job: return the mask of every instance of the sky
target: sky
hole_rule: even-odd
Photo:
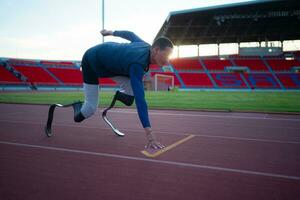
[[[80,60],[85,51],[89,48],[102,42],[102,37],[99,32],[102,27],[102,0],[4,0],[0,0],[0,57],[38,59],[65,60]],[[237,0],[149,0],[105,0],[105,28],[111,30],[129,30],[134,32],[148,43],[151,43],[170,12],[173,11],[204,7],[246,1]],[[104,41],[113,41],[124,42],[126,41],[109,36]]]

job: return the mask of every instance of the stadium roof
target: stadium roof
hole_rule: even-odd
[[[250,1],[246,2],[201,8],[192,9],[172,12],[168,16],[156,37],[163,36],[169,37],[174,43],[176,45],[207,44],[251,42],[262,41],[274,41],[293,40],[300,39],[300,1],[296,0],[279,0],[275,1],[267,0],[261,1]]]

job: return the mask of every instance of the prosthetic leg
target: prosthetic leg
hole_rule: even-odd
[[[60,107],[63,108],[72,106],[74,111],[74,121],[76,122],[80,122],[84,120],[85,119],[82,115],[80,111],[83,104],[83,102],[79,101],[78,101],[71,104],[61,105],[63,104],[53,104],[49,107],[47,123],[44,129],[47,136],[47,137],[51,137],[53,135],[52,130],[52,124],[54,115],[54,111],[56,107]],[[111,104],[108,108],[103,111],[102,116],[104,120],[111,128],[116,135],[121,137],[125,135],[125,134],[118,130],[112,123],[107,116],[107,112],[112,108],[114,107],[116,101],[118,100],[123,103],[127,106],[131,106],[133,104],[134,100],[134,96],[128,95],[119,91],[117,91],[113,99]]]
[[[122,137],[126,135],[120,131],[116,128],[115,127],[112,123],[107,116],[107,112],[112,108],[114,107],[116,101],[118,100],[123,103],[127,106],[131,106],[133,104],[134,100],[134,96],[128,95],[119,91],[117,91],[109,107],[103,111],[102,116],[102,117],[104,120],[111,128],[116,135]]]
[[[71,104],[61,105],[63,104],[54,104],[50,105],[48,113],[48,116],[47,123],[44,129],[47,136],[47,137],[51,137],[52,135],[52,124],[54,113],[55,108],[57,107],[61,107],[63,108],[72,106],[74,111],[74,121],[79,122],[81,119],[81,122],[84,118],[82,120],[82,115],[80,115],[80,112],[83,102],[79,101]]]

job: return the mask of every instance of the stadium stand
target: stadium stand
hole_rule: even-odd
[[[22,81],[20,80],[4,67],[5,66],[0,64],[0,84],[22,84]]]
[[[300,74],[293,69],[293,66],[300,66],[300,61],[296,59],[294,60],[286,60],[281,56],[274,56],[266,58],[262,58],[257,56],[248,57],[244,56],[234,55],[229,58],[231,59],[223,60],[217,57],[209,57],[183,58],[172,60],[171,64],[175,71],[173,72],[167,72],[157,65],[150,65],[150,77],[154,77],[157,73],[165,75],[170,75],[174,77],[175,86],[181,88],[226,88],[245,89],[249,88],[256,89],[300,89]],[[8,62],[13,69],[27,78],[27,83],[30,85],[62,87],[82,87],[83,80],[81,71],[71,61],[64,64],[73,66],[55,66],[59,63],[62,64],[63,62],[50,62],[52,61],[43,62],[31,60],[21,60],[13,59]],[[0,63],[0,85],[15,84],[26,84],[26,82],[22,81],[4,67],[4,63]],[[101,87],[118,87],[117,83],[110,78],[99,78],[99,83]],[[251,72],[228,72],[225,66],[240,66],[249,68]],[[200,60],[202,60],[205,66],[202,66]],[[292,55],[296,55],[295,51]],[[270,66],[268,68],[265,63]],[[206,66],[208,70],[204,70]]]
[[[109,87],[116,87],[117,85],[117,83],[113,80],[110,78],[100,78],[98,79],[99,81],[100,86]]]
[[[9,64],[16,65],[27,65],[36,66],[38,63],[39,62],[34,60],[20,59],[9,59]]]
[[[285,60],[280,56],[267,58],[266,61],[274,71],[270,71],[263,61],[264,58],[256,57],[235,56],[229,58],[234,61],[232,65],[230,60],[222,60],[216,57],[212,58],[204,57],[181,59],[172,60],[172,65],[176,71],[172,72],[163,72],[163,69],[156,65],[150,66],[150,77],[154,77],[157,73],[165,75],[170,75],[174,77],[174,86],[181,88],[226,88],[245,89],[249,88],[256,89],[300,89],[300,75],[291,67],[298,66],[300,61],[296,60]],[[27,83],[31,85],[62,87],[82,87],[83,80],[81,71],[74,65],[72,67],[68,66],[49,66],[50,61],[43,65],[39,61],[21,60],[8,61],[12,67],[27,78]],[[2,63],[0,66],[0,85],[15,84],[27,84],[23,81],[11,72],[6,69]],[[117,83],[110,78],[99,78],[99,83],[101,87],[118,87]],[[229,65],[248,67],[251,72],[229,72],[224,68]],[[199,61],[201,59],[208,69],[206,72]],[[66,64],[68,65],[72,63],[72,62]]]
[[[268,69],[265,65],[261,59],[233,59],[233,63],[234,62],[236,66],[244,66],[248,67],[251,71],[269,71]]]
[[[66,85],[82,85],[83,80],[82,79],[82,74],[80,70],[79,69],[71,68],[54,68],[48,67],[47,69],[60,80]]]
[[[253,1],[236,3],[225,5],[203,8],[204,7],[170,12],[154,39],[164,36],[170,38],[175,46],[190,45],[195,45],[198,49],[198,54],[205,55],[204,45],[214,45],[217,56],[207,56],[197,58],[202,68],[193,70],[188,67],[184,67],[173,64],[175,74],[179,74],[184,83],[188,82],[182,73],[184,69],[189,69],[189,73],[196,74],[204,71],[213,83],[213,88],[243,88],[279,89],[296,88],[300,85],[296,75],[300,70],[300,52],[283,51],[289,46],[284,41],[299,40],[300,30],[298,16],[292,14],[299,10],[299,5],[297,1]],[[223,44],[237,44],[238,55],[235,50],[235,55],[219,55],[227,53],[232,50],[224,48]],[[295,27],[292,31],[285,27]],[[243,45],[250,42],[257,43],[254,45],[251,44]],[[293,59],[294,56],[296,60],[286,60],[285,58]],[[278,15],[273,13],[274,10],[278,11]],[[193,76],[189,74],[187,79]],[[284,73],[290,75],[280,75]],[[264,27],[270,27],[266,30]],[[195,81],[190,82],[193,85]]]
[[[273,71],[291,71],[292,69],[292,67],[296,66],[300,67],[300,61],[296,60],[292,60],[278,59],[267,59],[268,64],[269,64]]]
[[[240,73],[211,73],[211,75],[213,78],[215,82],[219,88],[247,88],[247,86],[241,76]]]
[[[74,65],[74,63],[73,62],[63,61],[40,61],[41,64],[45,66],[58,66],[73,67]]]
[[[71,62],[43,61],[25,60],[19,59],[10,59],[8,62],[12,65],[14,69],[15,69],[23,75],[28,78],[27,83],[37,85],[58,86],[80,86],[81,88],[83,82],[82,78],[82,74],[80,70]],[[16,83],[22,84],[23,82],[21,81],[5,68],[4,69],[4,65],[0,63],[0,84],[18,84]],[[117,83],[110,78],[99,78],[99,82],[100,86],[107,87],[117,87]],[[161,68],[157,65],[152,65],[151,70],[161,71]],[[55,80],[56,79],[61,80],[62,84]],[[48,70],[51,74],[47,73]],[[51,77],[54,76],[55,78]]]
[[[254,89],[258,88],[263,89],[269,89],[280,88],[279,84],[278,84],[274,78],[271,73],[245,73],[244,75],[251,88]]]
[[[174,59],[170,61],[174,69],[179,70],[204,70],[202,66],[199,61],[199,60],[198,56],[197,58],[186,58]]]
[[[179,75],[183,81],[186,86],[189,87],[197,87],[212,88],[213,86],[213,85],[211,81],[206,73],[179,73]]]
[[[34,84],[45,85],[58,85],[58,82],[47,73],[42,67],[28,66],[20,66],[22,65],[16,66],[15,64],[14,68],[28,78],[27,82]]]
[[[219,58],[205,58],[204,60],[203,58],[203,63],[204,63],[207,70],[214,71],[224,71],[225,69],[225,67],[232,66],[234,65],[229,61],[231,60],[222,60]]]
[[[300,74],[298,73],[299,74],[293,73],[284,73],[280,74],[276,74],[276,75],[284,86],[285,88],[290,89],[295,89],[300,88]]]

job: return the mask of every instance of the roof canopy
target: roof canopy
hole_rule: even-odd
[[[209,44],[250,42],[265,41],[274,41],[293,40],[300,39],[300,1],[294,0],[287,1],[285,0],[272,1],[268,0],[262,1],[253,1],[202,8],[171,12],[158,33],[156,37],[165,36],[171,39],[175,45]]]

